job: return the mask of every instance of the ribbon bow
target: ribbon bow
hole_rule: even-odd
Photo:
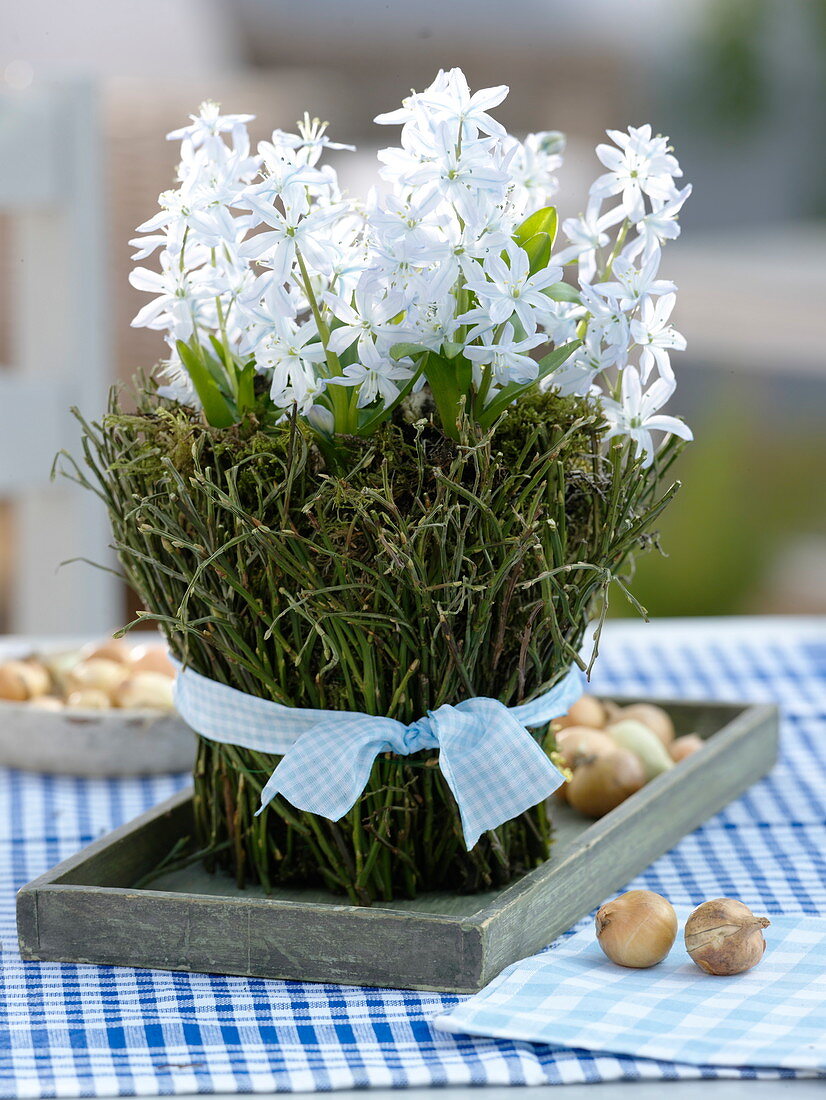
[[[439,766],[458,804],[466,846],[470,850],[483,834],[547,798],[565,779],[525,727],[542,725],[563,714],[582,693],[582,674],[574,667],[551,691],[527,704],[511,709],[494,699],[480,697],[440,707],[409,725],[393,719],[358,713],[291,708],[244,693],[183,668],[176,679],[176,704],[183,719],[206,738],[283,756],[263,790],[259,814],[278,793],[297,808],[336,821],[346,815],[366,787],[376,756],[387,751],[406,756],[424,749],[439,748]]]

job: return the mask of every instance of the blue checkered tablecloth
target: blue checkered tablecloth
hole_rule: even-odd
[[[87,843],[169,795],[188,781],[186,776],[133,780],[87,780],[0,771],[0,1096],[95,1096],[216,1092],[314,1091],[368,1086],[505,1085],[709,1077],[773,1077],[776,1071],[701,1067],[437,1032],[428,1022],[459,1000],[450,995],[73,965],[22,963],[17,952],[13,891]],[[694,623],[616,624],[606,631],[593,687],[598,692],[728,700],[778,701],[783,707],[782,759],[773,774],[684,840],[630,885],[656,890],[677,903],[691,904],[720,895],[737,897],[765,914],[826,914],[826,623],[813,621],[705,620]]]

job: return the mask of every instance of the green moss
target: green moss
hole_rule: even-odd
[[[532,454],[539,454],[551,449],[561,436],[571,432],[559,451],[559,460],[566,464],[586,462],[592,465],[596,443],[605,426],[599,409],[595,401],[588,397],[562,396],[552,391],[538,391],[523,398],[510,408],[497,426],[494,439],[495,449],[500,451],[506,464],[521,459],[526,440],[533,439]]]

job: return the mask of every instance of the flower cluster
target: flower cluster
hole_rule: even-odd
[[[669,323],[675,287],[657,275],[661,246],[680,232],[676,217],[690,189],[676,190],[680,170],[663,137],[653,137],[649,126],[609,135],[616,144],[596,149],[607,171],[593,186],[585,215],[562,224],[569,243],[554,255],[556,212],[550,205],[565,139],[553,131],[515,140],[489,113],[508,95],[504,86],[471,93],[462,71],[454,68],[376,123],[401,126],[400,145],[379,152],[381,184],[362,205],[341,192],[334,169],[320,163],[323,152],[353,148],[329,141],[325,125],[305,116],[296,135],[278,130],[251,155],[245,115],[221,115],[215,104],[205,104],[189,126],[168,135],[183,142],[178,188],[160,196],[161,212],[140,227],[137,260],[160,250],[160,272],[136,268],[132,284],[156,295],[133,322],[165,331],[170,350],[164,394],[201,406],[211,424],[228,425],[255,407],[263,375],[276,416],[296,410],[326,439],[372,431],[407,394],[428,385],[445,434],[455,435],[463,415],[488,428],[517,397],[538,383],[570,392],[600,394],[611,434],[628,433],[649,462],[654,453],[651,429],[690,436],[684,423],[658,413],[675,386],[668,352],[685,344]],[[577,286],[563,278],[566,266],[579,272]]]
[[[676,285],[658,277],[662,246],[679,235],[678,213],[691,192],[690,184],[679,190],[674,181],[683,174],[664,137],[654,136],[649,124],[623,132],[607,131],[614,144],[597,145],[597,156],[608,170],[593,183],[584,215],[563,221],[562,229],[569,242],[555,257],[557,262],[578,265],[579,302],[562,311],[553,337],[558,340],[580,325],[584,341],[552,379],[564,392],[583,394],[596,388],[600,393],[610,435],[628,434],[649,461],[655,450],[650,432],[657,430],[692,439],[685,422],[659,412],[672,395],[676,385],[669,352],[686,348],[685,338],[673,328],[669,320],[676,301]],[[615,199],[606,211],[603,205]]]

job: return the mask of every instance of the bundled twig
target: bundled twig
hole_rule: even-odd
[[[291,706],[359,711],[411,721],[442,704],[482,694],[515,706],[549,689],[578,656],[588,618],[604,614],[608,588],[614,581],[641,612],[626,586],[633,552],[645,545],[651,525],[677,487],[661,488],[677,446],[667,442],[652,467],[643,469],[626,440],[602,444],[602,417],[589,401],[545,394],[521,401],[488,433],[467,423],[458,442],[447,439],[427,418],[411,424],[400,414],[368,440],[352,439],[332,469],[297,421],[262,433],[251,418],[227,429],[212,428],[185,409],[149,398],[135,416],[122,414],[115,397],[101,425],[83,423],[85,470],[72,461],[67,473],[100,495],[111,514],[115,543],[126,577],[148,608],[137,621],[159,623],[178,659],[217,681]],[[361,904],[436,888],[467,892],[501,884],[548,857],[550,828],[546,807],[539,806],[485,835],[470,853],[464,848],[458,810],[431,752],[377,758],[367,789],[346,818],[336,823],[296,810],[280,797],[256,818],[261,790],[279,759],[200,738],[195,775],[196,842],[212,866],[230,868],[239,883],[319,882]]]

